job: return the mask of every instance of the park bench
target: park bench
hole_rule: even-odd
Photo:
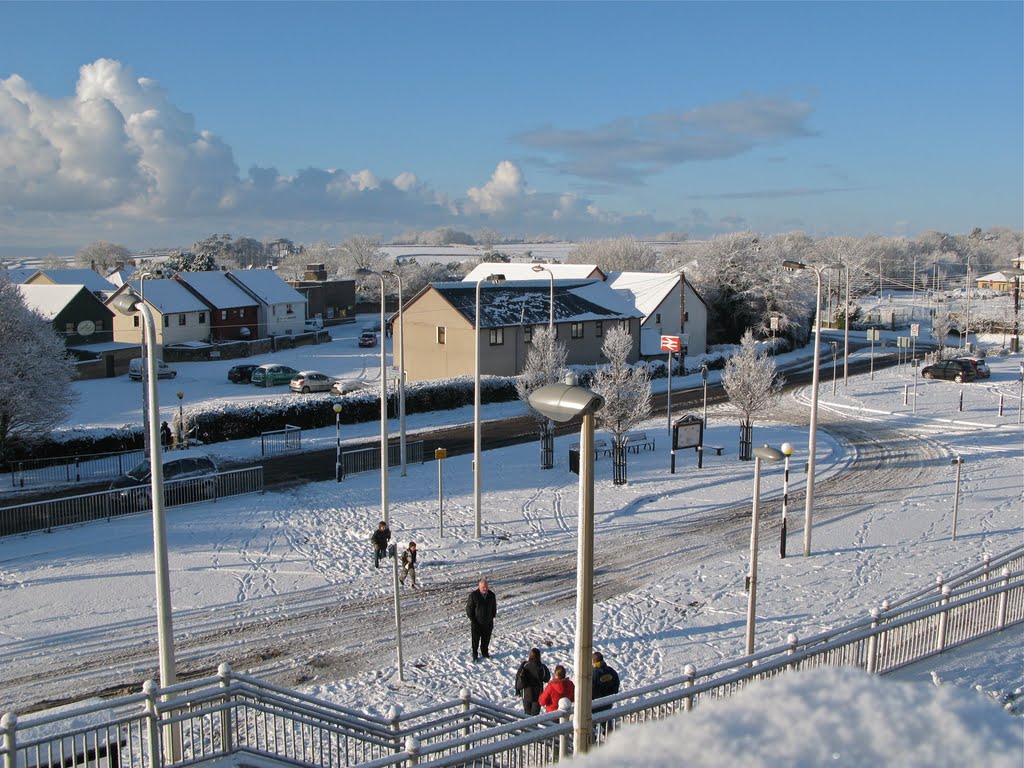
[[[706,451],[715,451],[716,455],[722,455],[723,450],[723,446],[709,445],[703,445],[702,449]]]
[[[612,454],[612,449],[607,440],[599,439],[594,441],[593,446],[595,459],[604,456],[610,457]],[[580,443],[575,443],[570,446],[570,450],[574,450],[578,452],[580,449]]]
[[[648,450],[655,450],[655,438],[646,436],[646,433],[630,433],[625,436],[625,444],[627,450],[638,454],[641,449]]]

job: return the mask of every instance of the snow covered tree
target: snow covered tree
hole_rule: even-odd
[[[538,421],[541,439],[541,469],[550,469],[553,465],[553,442],[554,428],[552,422],[529,405],[529,396],[540,387],[550,384],[563,382],[567,371],[566,365],[568,354],[566,346],[557,340],[557,334],[548,326],[542,326],[534,330],[530,347],[526,357],[523,370],[516,381],[516,390],[519,397],[528,407],[531,414]]]
[[[752,422],[755,415],[766,411],[777,402],[785,379],[777,373],[774,357],[766,356],[754,339],[752,332],[748,330],[742,337],[739,351],[727,361],[722,378],[722,384],[731,402],[740,412],[740,460],[750,460],[752,456]]]
[[[374,238],[363,236],[355,236],[340,244],[335,250],[337,261],[337,273],[343,277],[356,278],[356,293],[363,301],[380,301],[380,282],[374,277],[360,277],[355,273],[360,269],[367,269],[378,272],[383,269],[390,269],[387,258],[381,249],[380,242]]]
[[[614,435],[613,448],[614,484],[625,484],[626,451],[623,439],[626,433],[638,425],[651,414],[651,396],[650,375],[644,365],[632,366],[627,362],[633,346],[632,335],[624,328],[617,326],[607,332],[601,351],[610,363],[597,369],[591,388],[605,399],[604,405],[596,414],[597,425]]]
[[[946,341],[948,336],[954,328],[954,321],[949,302],[939,302],[932,320],[932,333],[936,341],[941,357],[943,351],[946,346]]]
[[[213,254],[209,252],[196,253],[191,251],[178,251],[171,255],[164,263],[164,270],[172,273],[181,272],[217,271],[218,267]]]
[[[108,274],[114,267],[117,262],[125,263],[132,258],[131,252],[123,246],[105,241],[97,241],[82,248],[76,258],[76,262],[83,267],[92,268],[102,274]]]
[[[595,264],[605,272],[614,271],[656,271],[659,260],[656,251],[649,246],[631,237],[614,239],[586,241],[575,246],[568,254],[567,262],[577,264]]]
[[[67,418],[77,397],[70,387],[70,383],[76,376],[74,363],[51,323],[33,312],[26,306],[20,290],[5,277],[0,276],[0,391],[4,395],[0,400],[0,459],[6,458],[14,447],[43,437]]]

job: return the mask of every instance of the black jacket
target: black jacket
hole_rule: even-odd
[[[539,697],[545,684],[551,680],[551,674],[549,668],[541,662],[536,662],[527,660],[521,664],[517,679],[521,692],[532,701],[536,701]]]
[[[488,590],[485,594],[476,589],[469,594],[466,606],[466,614],[471,621],[483,626],[492,626],[496,611],[496,597],[493,591]]]
[[[375,530],[371,537],[371,539],[378,551],[384,551],[387,549],[388,543],[391,537],[391,530],[386,526],[383,530],[379,529]]]
[[[592,699],[597,699],[612,695],[619,692],[620,682],[617,672],[602,661],[600,666],[594,667],[592,674]]]

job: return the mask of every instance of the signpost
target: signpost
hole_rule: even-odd
[[[443,538],[443,477],[442,472],[443,464],[443,460],[447,458],[447,449],[441,448],[437,448],[434,455],[438,466],[438,503],[439,525],[439,536]]]
[[[916,360],[916,340],[920,333],[920,323],[912,323],[910,326],[910,335],[912,342],[912,357]]]
[[[871,341],[870,373],[870,379],[874,381],[874,342],[880,339],[880,333],[878,329],[868,329],[866,332],[867,339]]]
[[[681,351],[681,340],[679,336],[671,336],[661,335],[661,350],[667,352],[668,364],[668,382],[667,405],[667,419],[669,435],[672,431],[672,420],[671,416],[672,402],[672,381],[673,353]]]
[[[673,426],[671,458],[671,473],[675,474],[675,453],[677,448],[695,448],[698,453],[698,468],[702,467],[703,438],[704,424],[702,420],[692,415],[687,415],[677,420]]]

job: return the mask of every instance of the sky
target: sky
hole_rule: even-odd
[[[307,242],[366,234],[383,238],[444,226],[473,233],[485,228],[510,236],[550,235],[567,239],[686,232],[693,240],[733,231],[903,235],[1021,226],[1024,219],[1024,4],[1018,2],[884,3],[14,3],[0,3],[0,239],[9,251],[70,253],[99,238],[136,248],[186,246],[215,232]]]

